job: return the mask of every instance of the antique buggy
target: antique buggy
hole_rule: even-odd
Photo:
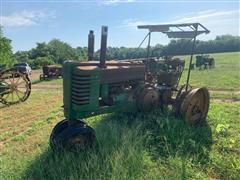
[[[14,68],[10,68],[12,69],[1,70],[0,73],[0,103],[7,105],[10,105],[15,104],[21,102],[23,102],[27,100],[31,92],[31,82],[27,74],[23,74],[23,73],[18,71]]]

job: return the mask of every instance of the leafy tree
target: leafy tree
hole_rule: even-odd
[[[14,62],[13,54],[12,53],[11,40],[5,37],[4,38],[3,32],[1,26],[0,28],[0,64],[9,66],[13,64]]]
[[[49,51],[49,52],[53,58],[54,62],[60,64],[61,64],[66,60],[78,60],[78,56],[76,51],[68,44],[57,39],[53,39],[47,44]]]
[[[14,58],[15,58],[17,62],[25,62],[29,61],[30,57],[29,56],[30,53],[27,51],[19,51],[14,54]]]
[[[78,47],[75,49],[76,53],[76,54],[78,58],[78,60],[84,61],[88,59],[87,52],[87,47]]]
[[[38,69],[42,67],[42,66],[54,64],[54,62],[52,61],[53,60],[47,57],[38,57],[34,60],[28,60],[28,64],[34,69]]]
[[[45,42],[41,43],[37,43],[37,47],[32,49],[30,52],[30,58],[32,59],[36,59],[38,57],[50,57],[50,50],[48,46]]]

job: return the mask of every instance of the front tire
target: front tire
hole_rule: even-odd
[[[78,120],[75,124],[69,125],[69,121],[68,120],[64,120],[60,122],[54,127],[50,136],[50,144],[51,148],[58,151],[65,150],[75,152],[79,152],[83,151],[92,146],[95,141],[96,137],[94,129],[92,128],[82,121]]]

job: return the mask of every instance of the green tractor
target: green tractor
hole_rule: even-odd
[[[161,108],[163,106],[171,105],[174,112],[177,116],[181,116],[187,123],[194,124],[201,122],[206,118],[209,106],[209,91],[205,88],[200,88],[192,89],[189,84],[190,68],[188,72],[188,76],[186,84],[182,86],[178,85],[182,73],[184,69],[185,61],[177,58],[161,60],[149,57],[151,34],[153,32],[161,32],[166,34],[170,37],[193,38],[195,45],[196,36],[200,34],[209,32],[205,27],[198,23],[191,24],[179,24],[161,25],[137,26],[141,29],[148,29],[148,52],[147,57],[143,59],[123,61],[106,61],[107,34],[108,28],[104,26],[102,30],[100,56],[100,61],[92,61],[94,49],[94,38],[93,31],[90,31],[89,38],[88,51],[89,61],[84,62],[70,61],[65,61],[63,68],[63,91],[64,113],[65,119],[59,122],[53,129],[50,138],[50,145],[53,149],[58,150],[66,149],[71,151],[78,152],[92,146],[96,138],[95,132],[83,119],[89,117],[105,113],[118,112],[149,112],[152,110]],[[182,30],[189,27],[195,31]],[[179,31],[173,31],[176,27],[182,29]],[[190,63],[192,63],[192,52]]]
[[[200,69],[204,68],[205,69],[210,69],[215,67],[215,62],[214,58],[209,56],[210,55],[200,55],[196,56],[196,67]]]

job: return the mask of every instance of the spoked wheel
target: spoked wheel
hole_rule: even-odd
[[[191,124],[195,124],[201,121],[206,119],[209,107],[209,93],[207,89],[205,88],[199,88],[191,90],[187,95],[186,95],[181,104],[180,111],[181,114],[187,123]]]
[[[50,144],[51,148],[58,151],[65,150],[71,151],[74,152],[80,152],[92,146],[96,138],[94,129],[87,125],[82,121],[77,120],[75,124],[69,125],[69,121],[67,120],[63,120],[56,125],[53,130],[50,137]]]
[[[17,103],[26,101],[29,96],[31,92],[31,84],[30,80],[28,76],[20,72],[12,70],[7,70],[0,73],[0,101],[4,104],[9,105]]]

